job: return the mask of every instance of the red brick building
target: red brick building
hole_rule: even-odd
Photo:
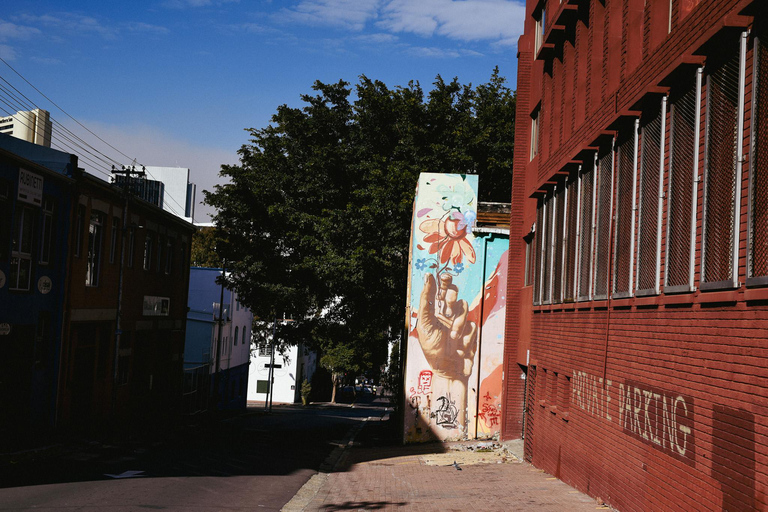
[[[154,424],[158,425],[180,412],[189,275],[190,243],[194,227],[182,219],[134,196],[127,200],[119,187],[85,174],[78,182],[74,200],[70,238],[69,292],[65,304],[64,332],[59,390],[59,425],[97,432],[116,425],[128,430]],[[118,310],[121,317],[119,330],[117,324]],[[122,268],[122,288],[119,282]]]
[[[768,200],[768,2],[748,0],[528,0],[524,34],[519,41],[516,141],[510,234],[504,438],[524,437],[526,457],[536,466],[622,510],[748,510],[768,508]]]

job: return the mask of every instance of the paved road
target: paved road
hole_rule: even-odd
[[[321,466],[350,430],[370,417],[377,418],[385,414],[384,403],[350,406],[316,405],[308,407],[274,405],[272,414],[264,414],[261,408],[251,408],[246,413],[211,425],[184,429],[174,439],[137,446],[109,446],[98,443],[60,446],[47,450],[43,456],[33,457],[28,454],[3,459],[0,469],[0,510],[165,510],[279,510]]]

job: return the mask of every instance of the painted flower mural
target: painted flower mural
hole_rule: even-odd
[[[405,441],[410,442],[433,439],[458,440],[472,436],[491,437],[498,431],[503,349],[503,295],[497,293],[489,272],[501,263],[497,250],[496,235],[475,228],[478,178],[474,175],[423,173],[420,177],[414,208],[413,236],[409,307],[409,332],[405,372],[406,398],[410,412],[405,421]]]

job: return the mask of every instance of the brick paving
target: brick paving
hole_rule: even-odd
[[[458,464],[459,469],[450,462],[452,449],[461,448],[460,443],[449,445],[438,444],[379,447],[354,446],[346,451],[334,472],[317,474],[282,511],[315,511],[328,512],[354,510],[415,511],[516,511],[520,510],[551,511],[590,511],[610,509],[555,478],[514,457],[506,456],[506,462],[498,462],[498,458],[489,457],[489,462],[480,463],[472,462],[465,452],[456,452],[456,459],[465,462]],[[478,459],[482,454],[472,453]]]

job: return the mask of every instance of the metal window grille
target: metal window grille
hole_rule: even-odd
[[[541,198],[538,203],[537,212],[537,217],[534,234],[535,252],[533,301],[535,306],[541,304],[542,278],[543,252],[543,239],[544,213],[544,202]]]
[[[647,113],[647,120],[641,128],[640,196],[639,201],[636,295],[659,294],[658,283],[661,234],[661,210],[663,206],[662,190],[663,184],[663,139],[666,108],[666,97],[654,109]]]
[[[536,380],[537,368],[531,365],[528,369],[526,381],[526,394],[524,416],[524,457],[526,461],[531,462],[533,457],[535,413],[536,408],[535,405]]]
[[[695,184],[697,177],[698,131],[700,84],[700,70],[696,76],[691,76],[689,81],[679,90],[680,94],[671,98],[670,153],[667,217],[667,234],[665,276],[665,292],[688,291],[692,290],[692,268],[691,257],[693,246]]]
[[[555,198],[555,205],[556,215],[554,219],[553,244],[553,269],[552,273],[553,279],[553,288],[552,303],[561,303],[562,299],[564,270],[564,252],[565,238],[566,234],[564,230],[565,226],[565,220],[566,204],[567,200],[565,182],[558,184],[557,192]]]
[[[566,194],[567,211],[566,216],[566,233],[564,251],[565,251],[564,262],[564,277],[563,302],[571,302],[574,300],[576,293],[575,285],[577,268],[578,244],[579,240],[578,225],[579,216],[578,179],[578,172],[572,175],[567,183]]]
[[[598,162],[597,205],[595,245],[594,297],[594,299],[599,300],[607,298],[609,277],[608,268],[610,261],[610,233],[612,209],[613,175],[613,151],[610,150],[601,155]]]
[[[594,161],[587,161],[580,176],[580,188],[579,237],[578,290],[578,300],[582,301],[591,299],[593,239],[594,205],[595,200],[594,193],[595,168]]]
[[[754,104],[752,126],[752,151],[750,181],[748,274],[748,284],[768,284],[768,28],[764,24],[755,40],[754,65],[753,100]]]
[[[554,216],[554,203],[553,196],[551,195],[545,200],[544,228],[542,234],[544,251],[543,258],[542,285],[542,304],[551,304],[552,278],[552,238],[553,224],[552,220]]]
[[[739,51],[732,51],[726,60],[714,67],[707,80],[707,137],[706,142],[702,276],[702,285],[707,284],[714,287],[733,285],[735,272],[734,249],[737,237],[735,224],[739,195],[738,167],[740,140],[740,92],[742,81],[740,69],[741,55]]]
[[[635,204],[637,161],[637,122],[635,122],[632,130],[627,130],[622,133],[620,141],[617,146],[617,179],[616,218],[614,240],[613,295],[617,298],[630,296],[632,291],[632,273],[633,267]]]

